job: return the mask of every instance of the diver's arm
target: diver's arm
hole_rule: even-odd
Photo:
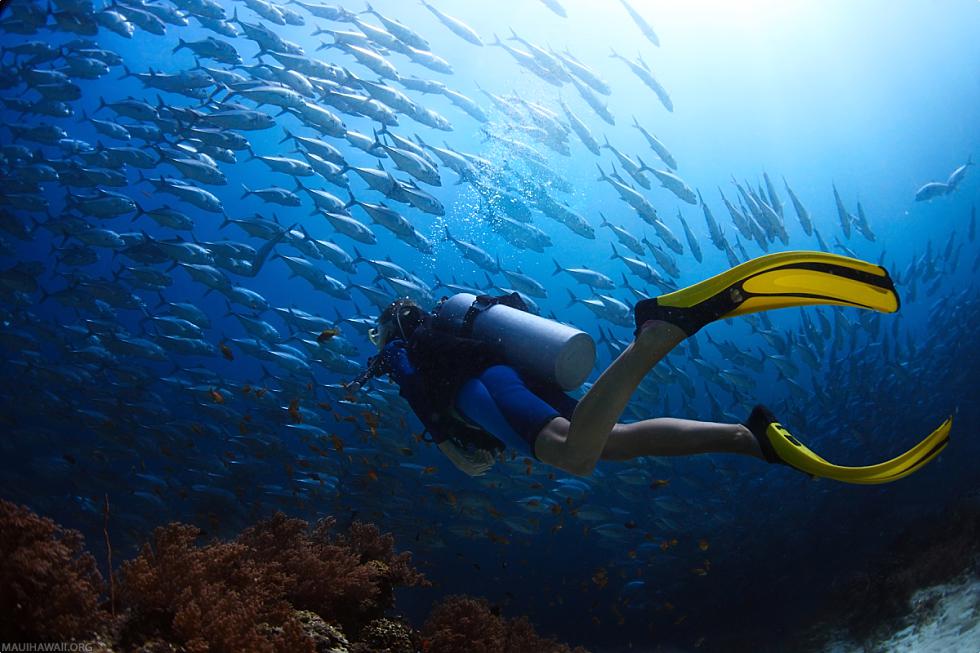
[[[404,341],[396,340],[386,346],[382,354],[383,365],[399,386],[401,396],[405,398],[423,425],[431,434],[436,444],[455,466],[468,475],[475,476],[484,474],[496,462],[492,452],[480,449],[466,450],[454,444],[430,417],[433,413],[433,406],[423,379],[409,358]]]
[[[455,445],[452,440],[448,439],[436,444],[440,449],[458,469],[470,476],[479,476],[484,474],[495,464],[495,458],[491,452],[481,449],[470,451],[465,450]]]

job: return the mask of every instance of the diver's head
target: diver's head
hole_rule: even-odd
[[[407,341],[424,319],[424,310],[416,303],[407,297],[397,299],[384,310],[379,317],[377,326],[369,331],[369,337],[380,351],[392,338],[401,338]]]

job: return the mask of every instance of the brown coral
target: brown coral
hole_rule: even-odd
[[[504,619],[485,600],[466,596],[449,596],[432,610],[422,629],[428,653],[587,653],[582,647],[571,649],[565,644],[540,637],[526,618]]]
[[[493,614],[486,600],[465,596],[448,596],[431,611],[423,627],[423,634],[428,643],[427,652],[432,653],[499,653],[503,651],[506,638],[506,628],[501,618]]]
[[[199,548],[195,542],[201,531],[191,525],[173,524],[155,530],[153,545],[146,544],[138,557],[121,566],[121,597],[133,612],[130,622],[130,632],[150,633],[158,631],[166,638],[181,643],[189,651],[261,651],[312,650],[312,641],[304,635],[284,597],[287,576],[275,565],[258,563],[250,558],[248,547],[237,543],[215,543]]]
[[[394,552],[394,538],[371,525],[355,522],[345,533],[334,533],[335,520],[326,518],[313,525],[278,514],[251,527],[233,541],[199,544],[200,529],[176,523],[156,529],[151,543],[145,544],[137,557],[122,564],[119,574],[120,599],[126,611],[107,629],[109,615],[97,605],[102,581],[91,555],[83,551],[82,535],[0,499],[0,639],[85,638],[100,630],[99,639],[89,641],[94,650],[176,651],[220,653],[228,651],[334,653],[412,653],[420,649],[433,653],[586,653],[538,635],[526,618],[504,620],[484,599],[449,597],[434,609],[425,625],[425,639],[406,622],[383,617],[394,604],[395,587],[429,584],[411,564],[411,554]]]
[[[328,621],[340,624],[347,634],[356,634],[367,622],[381,617],[394,603],[393,591],[395,587],[427,584],[423,575],[410,566],[411,555],[407,553],[396,554],[393,549],[394,541],[390,534],[383,535],[372,525],[354,522],[346,534],[334,535],[335,521],[331,518],[320,520],[312,528],[303,520],[288,518],[279,513],[267,520],[259,523],[243,532],[237,541],[249,547],[255,560],[278,564],[290,578],[286,596],[296,609],[314,611]]]
[[[64,529],[51,520],[37,515],[27,508],[0,499],[0,641],[51,640],[91,636],[104,622],[106,615],[99,609],[98,600],[103,582],[93,557],[84,550],[84,539],[78,531]]]
[[[424,577],[410,566],[410,553],[395,554],[393,538],[368,525],[355,523],[346,535],[333,535],[334,520],[323,519],[311,529],[308,522],[278,514],[245,530],[235,541],[197,547],[198,528],[174,523],[155,532],[153,546],[145,545],[139,557],[122,565],[122,598],[134,611],[135,618],[131,632],[159,632],[183,644],[188,650],[234,651],[313,650],[313,639],[303,634],[293,610],[310,610],[329,622],[339,624],[347,634],[355,633],[394,604],[394,587],[426,583]]]

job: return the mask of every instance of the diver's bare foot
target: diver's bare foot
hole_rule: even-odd
[[[762,460],[766,460],[756,436],[745,426],[745,425],[740,424],[736,425],[737,429],[736,439],[739,444],[739,451],[745,454],[758,458]]]
[[[635,339],[636,345],[641,348],[645,348],[662,344],[664,340],[670,341],[675,345],[687,338],[687,334],[678,327],[668,322],[660,320],[647,320],[640,327]]]

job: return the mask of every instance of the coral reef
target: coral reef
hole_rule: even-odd
[[[483,599],[460,595],[447,597],[432,610],[422,629],[426,653],[585,653],[585,649],[578,647],[571,649],[567,645],[554,640],[541,638],[526,618],[505,619]]]
[[[472,653],[581,653],[585,650],[539,637],[527,618],[505,619],[483,599],[460,596],[447,598],[433,610],[421,633],[405,621],[385,615],[394,607],[394,589],[429,584],[412,565],[410,552],[395,553],[393,536],[381,533],[374,525],[355,522],[344,532],[335,532],[335,521],[329,517],[314,524],[279,513],[250,527],[232,541],[199,542],[201,531],[196,527],[176,522],[156,529],[137,557],[122,564],[118,572],[118,597],[121,610],[114,619],[99,599],[105,589],[92,556],[84,551],[82,536],[16,505],[0,500],[0,639],[25,640],[87,638],[93,652],[136,651],[143,653],[249,652],[362,653]]]
[[[404,622],[383,618],[371,622],[362,630],[361,641],[353,646],[351,653],[415,653],[421,646],[420,638],[416,637],[410,625]]]
[[[249,548],[252,559],[263,564],[276,566],[286,574],[285,597],[295,608],[313,612],[342,627],[344,632],[355,637],[367,623],[382,616],[394,603],[394,587],[423,585],[427,583],[422,575],[410,566],[410,553],[394,554],[394,541],[391,535],[383,535],[372,525],[354,522],[346,534],[333,534],[335,521],[330,518],[320,520],[311,530],[305,521],[278,514],[244,531],[236,541]]]
[[[292,613],[291,607],[285,599],[285,588],[290,578],[276,563],[264,564],[253,559],[248,546],[237,542],[215,543],[200,547],[195,544],[200,532],[195,526],[172,524],[155,530],[152,546],[146,543],[138,557],[123,564],[120,570],[120,597],[131,613],[125,635],[127,639],[138,637],[137,633],[152,633],[181,644],[189,651],[313,651],[313,645]]]
[[[100,609],[98,598],[103,586],[103,581],[92,555],[84,551],[84,539],[79,532],[62,528],[50,519],[40,517],[25,507],[0,499],[0,641],[60,640],[91,635],[107,617]]]

